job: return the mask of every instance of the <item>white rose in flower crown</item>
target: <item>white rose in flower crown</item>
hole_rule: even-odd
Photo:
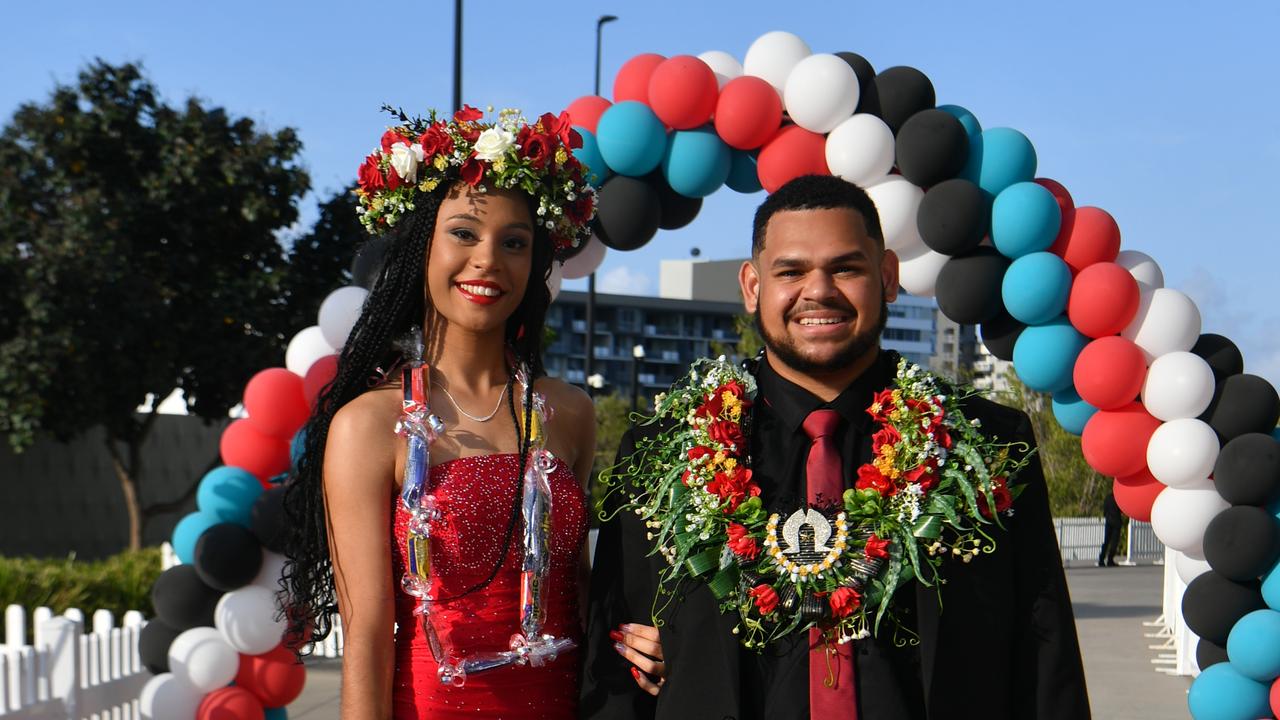
[[[416,182],[418,165],[424,158],[423,150],[420,144],[415,144],[411,146],[406,143],[401,142],[392,145],[390,163],[400,177],[407,182]]]
[[[501,157],[514,145],[515,137],[511,132],[496,127],[492,127],[481,132],[474,145],[475,154],[478,159],[491,162]]]

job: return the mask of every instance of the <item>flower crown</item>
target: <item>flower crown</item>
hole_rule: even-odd
[[[484,193],[489,187],[521,190],[537,200],[535,221],[549,231],[558,258],[581,246],[590,235],[589,224],[596,212],[596,193],[585,179],[586,171],[571,151],[582,146],[582,136],[572,128],[567,112],[557,117],[547,112],[531,125],[517,110],[503,109],[494,123],[484,123],[481,110],[465,105],[448,120],[440,119],[433,109],[427,119],[407,117],[403,112],[384,106],[402,122],[384,132],[379,148],[369,155],[359,169],[357,193],[361,223],[374,235],[394,226],[405,213],[413,210],[416,194],[433,192],[440,184],[457,179]]]

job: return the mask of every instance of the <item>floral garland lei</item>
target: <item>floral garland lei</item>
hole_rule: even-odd
[[[890,606],[895,590],[912,580],[936,587],[944,560],[967,563],[980,554],[994,552],[996,542],[986,530],[1012,512],[1012,502],[1021,489],[1008,482],[1028,461],[1025,443],[1016,444],[1024,458],[1010,457],[1015,445],[996,442],[981,434],[978,421],[964,418],[960,403],[976,391],[949,394],[940,379],[902,358],[892,387],[877,394],[867,411],[880,426],[872,438],[873,460],[857,469],[857,481],[836,503],[799,510],[788,517],[766,513],[750,469],[749,424],[757,384],[750,373],[722,358],[699,360],[670,391],[656,397],[656,412],[642,424],[662,423],[663,432],[638,442],[636,452],[605,475],[606,491],[626,494],[622,507],[645,519],[649,540],[668,563],[660,577],[660,594],[671,598],[681,580],[705,582],[726,611],[741,618],[735,630],[745,646],[759,650],[780,637],[816,626],[833,631],[830,638],[843,642],[876,634],[885,616],[901,627]],[[663,608],[656,597],[653,618],[658,625]]]
[[[441,119],[433,109],[427,119],[412,118],[386,105],[383,109],[396,114],[401,123],[384,131],[378,148],[368,155],[358,171],[359,219],[372,235],[393,227],[405,212],[413,211],[416,194],[433,192],[441,183],[455,179],[484,191],[486,182],[499,189],[519,189],[537,200],[536,221],[549,230],[558,257],[567,256],[590,236],[589,224],[596,212],[596,194],[586,178],[586,169],[572,153],[582,146],[582,136],[572,128],[567,112],[557,116],[546,113],[531,124],[514,109],[503,109],[494,123],[484,123],[482,111],[466,105],[449,119]]]

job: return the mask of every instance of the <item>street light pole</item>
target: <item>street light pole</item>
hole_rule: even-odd
[[[633,348],[632,376],[631,380],[632,390],[632,409],[638,409],[640,405],[639,372],[640,363],[645,357],[645,348],[639,344],[635,344]]]
[[[588,277],[588,288],[585,312],[586,328],[586,350],[584,374],[584,380],[593,376],[594,370],[595,315],[596,293],[596,278],[594,270]],[[597,19],[596,32],[594,83],[594,95],[600,96],[600,87],[602,44],[602,30],[604,25],[618,19],[615,15],[602,15]]]
[[[462,107],[462,36],[463,0],[455,0],[454,49],[452,104],[454,112]]]

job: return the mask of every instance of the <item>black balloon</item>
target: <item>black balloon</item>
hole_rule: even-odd
[[[1260,592],[1260,582],[1256,580],[1241,582],[1235,582],[1212,570],[1195,577],[1185,590],[1182,600],[1182,612],[1188,628],[1198,636],[1225,647],[1230,630],[1240,618],[1249,613],[1266,607]]]
[[[917,226],[924,242],[932,250],[947,255],[959,255],[967,253],[977,248],[988,231],[990,210],[986,195],[977,185],[965,179],[955,178],[936,184],[925,193],[917,212]]]
[[[262,546],[248,529],[233,523],[221,523],[212,526],[201,535],[196,544],[193,563],[200,578],[209,586],[222,591],[232,591],[247,585],[260,571],[263,560]]]
[[[1197,643],[1196,652],[1196,659],[1198,668],[1202,671],[1211,666],[1220,663],[1229,661],[1226,648],[1201,638]]]
[[[954,177],[964,168],[969,152],[969,137],[963,126],[955,116],[945,111],[931,108],[918,112],[906,121],[897,134],[895,146],[896,162],[901,175],[916,185],[927,188]]]
[[[168,569],[158,577],[151,590],[152,603],[158,617],[166,625],[179,631],[199,626],[213,625],[215,607],[222,595],[221,591],[209,586],[199,575],[194,565],[182,564]]]
[[[286,516],[283,504],[286,488],[281,485],[267,490],[258,497],[251,509],[250,528],[254,536],[265,549],[278,553],[284,553],[286,537]]]
[[[1277,558],[1280,554],[1280,523],[1273,514],[1262,508],[1251,506],[1236,506],[1219,513],[1207,526],[1203,541],[1204,556],[1212,569],[1230,580],[1245,581],[1258,578],[1274,566]]]
[[[138,643],[138,649],[139,657],[144,666],[154,675],[169,672],[168,652],[173,641],[182,631],[171,627],[158,618],[153,618],[144,626],[139,634]]]
[[[859,101],[855,111],[857,113],[871,114],[879,117],[881,113],[877,86],[875,81],[876,73],[870,62],[857,53],[842,51],[835,54],[847,62],[854,70],[859,86]]]
[[[875,80],[881,111],[881,117],[896,135],[908,119],[920,111],[934,107],[936,98],[934,87],[926,75],[917,69],[907,66],[899,66],[886,69],[877,75]]]
[[[1226,337],[1215,334],[1201,334],[1191,352],[1199,356],[1209,364],[1218,382],[1230,376],[1242,373],[1244,368],[1243,356],[1234,343]]]
[[[667,230],[679,229],[688,225],[695,219],[702,206],[703,200],[699,198],[690,198],[675,191],[659,172],[648,177],[657,192],[660,206],[659,228]]]
[[[1226,378],[1217,385],[1210,405],[1201,418],[1212,426],[1224,443],[1246,433],[1270,433],[1280,418],[1280,397],[1273,386],[1263,378],[1248,374],[1238,374]]]
[[[956,322],[964,324],[978,324],[995,319],[1004,309],[1001,294],[1002,280],[1011,261],[992,247],[977,247],[973,252],[952,258],[944,264],[938,276],[936,286],[936,298],[939,309],[949,318]]]
[[[982,341],[992,355],[1001,360],[1012,361],[1015,343],[1026,325],[1015,319],[1004,310],[994,319],[981,323],[979,330]]]
[[[1265,506],[1280,496],[1280,442],[1270,435],[1262,433],[1247,433],[1231,440],[1220,451],[1213,470],[1215,486],[1222,498],[1234,505]]]
[[[661,218],[661,201],[657,191],[643,178],[616,175],[604,183],[599,192],[597,215],[593,224],[596,234],[608,248],[623,251],[635,250],[647,243],[657,232]]]
[[[351,271],[354,284],[370,290],[381,274],[390,239],[386,236],[376,236],[368,240],[358,249],[352,262]]]

